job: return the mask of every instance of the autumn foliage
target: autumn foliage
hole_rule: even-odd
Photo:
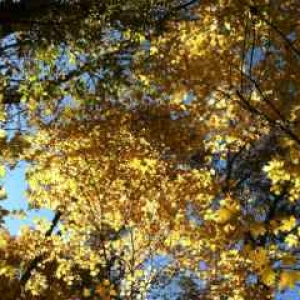
[[[300,2],[296,0],[255,0],[182,1],[178,0],[58,1],[6,1],[0,3],[1,42],[0,47],[0,117],[1,177],[5,178],[8,169],[16,170],[21,163],[26,165],[27,199],[30,210],[47,209],[53,212],[53,220],[39,218],[34,227],[24,226],[17,236],[12,236],[2,223],[0,239],[0,292],[7,300],[24,299],[96,299],[100,300],[171,299],[202,299],[219,300],[274,299],[275,294],[295,287],[300,280],[300,148],[300,103],[299,99],[300,73]],[[1,219],[8,215],[26,215],[26,211],[13,212],[0,208]],[[180,289],[170,288],[167,283],[176,282]],[[0,198],[5,200],[4,185],[0,191]],[[157,297],[165,287],[168,294]],[[161,267],[159,261],[168,261]]]

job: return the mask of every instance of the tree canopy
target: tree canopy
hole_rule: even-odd
[[[0,263],[0,290],[7,300],[24,299],[117,299],[164,299],[158,295],[167,285],[170,299],[202,299],[219,300],[274,299],[275,294],[297,286],[300,279],[300,153],[300,104],[299,100],[300,60],[300,2],[296,0],[189,0],[116,0],[112,1],[86,0],[25,0],[15,1],[8,0],[0,2],[0,133],[1,155],[0,176],[4,178],[7,169],[16,169],[21,162],[26,162],[27,199],[30,209],[48,209],[55,213],[52,221],[39,218],[34,227],[24,226],[17,236],[13,236],[4,228],[6,215],[26,215],[26,211],[14,212],[1,208]],[[180,289],[171,288],[169,283],[177,280]],[[3,186],[0,191],[0,198],[5,200],[6,194]]]

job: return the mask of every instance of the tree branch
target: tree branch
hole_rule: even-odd
[[[33,271],[42,260],[43,259],[43,255],[38,255],[32,260],[25,271],[22,275],[20,279],[20,287],[25,286],[29,279],[30,279],[32,271]],[[63,214],[59,211],[57,211],[51,223],[51,224],[50,228],[46,231],[45,236],[45,238],[51,236],[60,219],[62,215]]]

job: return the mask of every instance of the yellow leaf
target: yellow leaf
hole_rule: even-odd
[[[216,221],[219,223],[225,223],[229,221],[232,217],[234,214],[233,212],[228,209],[224,207],[222,208],[220,208],[217,212],[216,217]]]
[[[289,247],[292,247],[290,248],[297,246],[299,242],[298,239],[298,237],[297,236],[293,234],[289,234],[285,239],[285,241]]]
[[[84,288],[83,292],[83,296],[86,297],[87,297],[91,296],[91,292],[90,289],[86,288]]]
[[[297,225],[297,221],[295,217],[293,216],[292,215],[289,219],[285,219],[281,221],[281,225],[282,224],[278,229],[281,231],[286,232],[291,230]]]
[[[117,296],[117,291],[116,293],[115,289],[111,289],[109,293],[111,297],[112,296]]]
[[[185,247],[190,247],[191,245],[192,244],[190,239],[188,238],[184,238],[183,240],[182,238],[181,244]]]
[[[6,136],[6,131],[2,129],[0,129],[0,139],[4,139]]]
[[[0,187],[0,200],[5,200],[7,197],[6,191],[4,187]]]
[[[2,236],[0,236],[0,248],[4,248],[7,244],[7,240]]]
[[[1,165],[3,166],[0,166],[0,177],[5,177],[6,173],[6,171],[5,166]]]
[[[300,280],[300,272],[298,271],[283,271],[280,276],[279,285],[279,289],[284,290],[282,289],[290,288],[290,289],[294,288],[296,282]]]
[[[261,275],[261,279],[264,284],[268,286],[270,286],[274,285],[276,277],[276,273],[274,271],[271,267],[267,267],[266,270],[265,268]]]
[[[154,55],[154,54],[158,53],[158,48],[154,46],[151,46],[150,49],[150,55]]]
[[[297,259],[296,260],[295,256],[287,254],[286,256],[285,254],[284,258],[283,256],[281,260],[284,265],[292,265],[296,263]]]
[[[268,254],[267,250],[261,247],[259,247],[254,250],[250,250],[248,255],[249,255],[250,260],[252,260],[253,264],[254,265],[256,269],[262,269],[269,261]]]
[[[250,230],[251,233],[254,238],[258,238],[257,237],[265,234],[266,233],[266,229],[264,225],[259,223],[254,223],[256,224],[251,225]]]
[[[110,281],[107,279],[106,278],[103,282],[103,285],[106,286],[110,286]]]

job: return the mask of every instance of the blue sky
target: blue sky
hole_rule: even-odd
[[[25,177],[26,163],[20,163],[15,170],[11,170],[7,169],[6,177],[4,179],[4,186],[7,192],[8,198],[1,203],[6,209],[13,210],[25,209],[23,210],[27,211],[28,207],[28,202],[26,201],[25,192],[27,187]],[[48,210],[40,210],[36,211],[30,211],[25,219],[21,220],[14,218],[9,217],[5,218],[5,225],[9,230],[12,234],[16,235],[22,225],[33,225],[32,220],[36,217],[45,217],[51,220],[53,216],[52,212]]]

